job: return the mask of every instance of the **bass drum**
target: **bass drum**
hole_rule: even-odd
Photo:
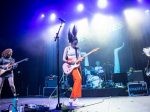
[[[91,76],[87,76],[87,79],[86,84],[88,88],[101,88],[101,84],[103,81],[97,76],[89,75]]]

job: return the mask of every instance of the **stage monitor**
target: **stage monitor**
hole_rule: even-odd
[[[127,85],[127,81],[128,83],[127,78],[127,73],[115,73],[113,74],[112,75],[112,79],[114,83],[122,83],[123,85]]]
[[[131,73],[128,73],[128,81],[131,82],[137,82],[144,81],[143,72],[142,70],[135,70]]]

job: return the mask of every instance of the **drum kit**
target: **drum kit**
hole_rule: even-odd
[[[89,88],[94,88],[92,89],[98,88],[102,88],[103,83],[105,79],[105,74],[103,69],[101,67],[99,71],[97,69],[96,71],[94,67],[88,67],[84,69],[84,73],[86,78],[86,87]]]
[[[83,83],[82,87],[86,88],[95,89],[108,88],[113,86],[113,83],[111,79],[108,79],[106,70],[102,69],[104,68],[100,66],[98,67],[87,66],[85,67],[84,65],[84,69],[82,69],[83,78],[81,79],[83,79]],[[67,76],[67,75],[63,75],[66,76],[66,80],[63,82],[73,82],[70,80],[72,79]],[[111,73],[108,74],[111,75]]]

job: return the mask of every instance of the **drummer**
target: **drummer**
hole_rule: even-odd
[[[95,68],[95,74],[99,76],[100,77],[102,77],[104,74],[104,70],[102,66],[100,65],[100,61],[96,61],[95,64],[96,65]]]

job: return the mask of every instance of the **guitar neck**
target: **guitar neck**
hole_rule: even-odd
[[[16,64],[18,64],[22,62],[27,60],[28,59],[25,59],[21,60],[15,63]]]
[[[82,57],[83,59],[94,52],[95,52],[97,51],[93,51],[93,50],[89,52]],[[77,61],[78,62],[80,59],[77,60]]]
[[[96,51],[90,51],[90,52],[84,55],[83,58],[84,58],[93,53],[94,52]]]

